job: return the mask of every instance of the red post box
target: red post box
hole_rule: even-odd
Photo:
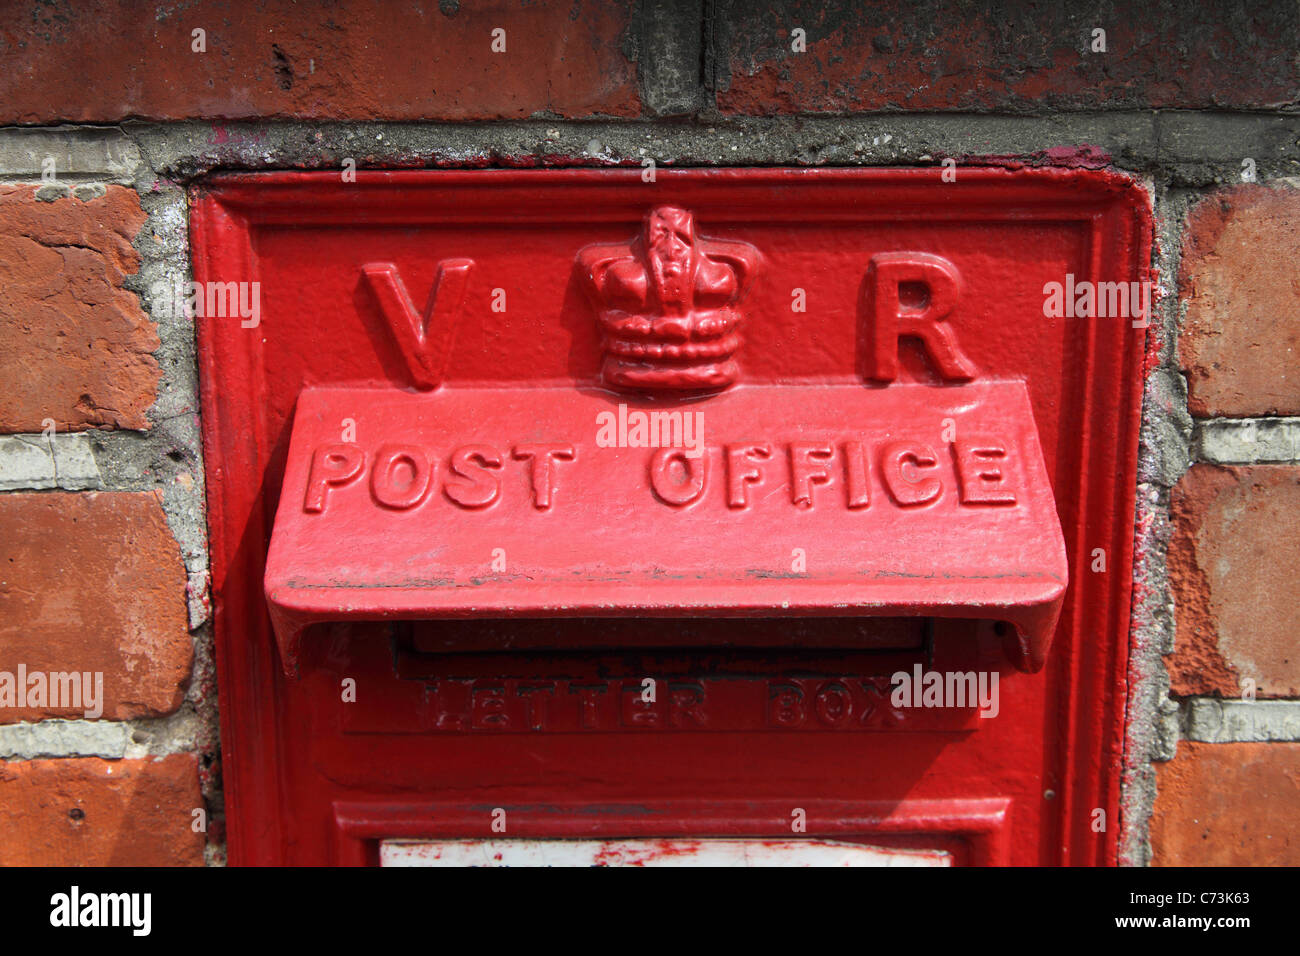
[[[964,170],[955,183],[930,170],[716,170],[562,171],[371,172],[348,184],[315,172],[223,177],[196,191],[193,229],[200,283],[258,283],[261,321],[199,320],[230,856],[242,863],[809,861],[860,864],[1106,863],[1115,861],[1139,397],[1146,321],[1131,292],[1147,281],[1150,223],[1145,192],[1120,174],[1068,170]]]

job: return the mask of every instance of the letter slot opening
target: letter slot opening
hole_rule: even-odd
[[[632,677],[648,673],[662,677],[763,678],[827,675],[883,676],[919,663],[928,668],[997,667],[1008,659],[1019,663],[1007,639],[1014,629],[994,621],[921,618],[821,618],[706,619],[702,618],[556,619],[398,622],[389,631],[396,671],[404,679],[475,678],[497,675],[518,678]]]

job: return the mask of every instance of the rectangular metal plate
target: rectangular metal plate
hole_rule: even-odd
[[[570,388],[447,388],[419,395],[395,389],[307,389],[299,399],[266,577],[268,598],[286,660],[295,661],[302,628],[315,621],[489,616],[902,614],[1006,620],[1024,634],[1037,663],[1050,636],[1067,579],[1064,545],[1027,394],[1018,381],[958,386],[740,386],[697,403],[631,405],[612,391]]]
[[[681,840],[498,840],[385,840],[380,845],[380,863],[387,867],[512,867],[589,867],[593,866],[680,867],[951,867],[953,857],[944,851],[884,848],[844,842],[809,840],[731,840],[721,839]]]

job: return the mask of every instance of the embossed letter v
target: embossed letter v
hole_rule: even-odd
[[[376,298],[380,309],[403,355],[415,384],[421,389],[437,389],[442,383],[453,343],[470,272],[474,265],[473,259],[445,259],[439,263],[436,279],[423,314],[418,311],[408,292],[395,264],[387,262],[372,262],[361,266],[364,280]]]

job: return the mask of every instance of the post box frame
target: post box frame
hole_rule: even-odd
[[[204,318],[197,323],[229,859],[233,865],[325,859],[319,852],[301,853],[300,837],[288,823],[296,780],[286,779],[285,749],[293,746],[281,716],[284,685],[262,593],[262,577],[283,458],[284,424],[271,413],[273,385],[259,337],[233,323]],[[1066,452],[1075,483],[1055,489],[1058,501],[1070,501],[1071,583],[1045,679],[1061,704],[1045,737],[1062,756],[1068,771],[1051,785],[1060,823],[1049,859],[1064,864],[1114,864],[1117,850],[1130,605],[1136,461],[1145,334],[1096,322],[1081,356],[1088,388],[1078,434]],[[439,190],[465,190],[480,213],[508,217],[512,207],[526,208],[541,176],[568,186],[572,213],[606,189],[613,205],[584,213],[595,218],[620,214],[619,203],[643,203],[639,170],[362,172],[348,188],[337,188],[337,174],[297,172],[220,176],[195,187],[191,195],[194,277],[199,283],[256,277],[258,266],[253,235],[260,226],[354,221],[381,224],[430,221]],[[967,223],[1014,214],[1081,223],[1089,235],[1092,277],[1101,277],[1103,262],[1120,262],[1135,280],[1147,276],[1151,245],[1149,202],[1141,186],[1123,175],[1099,172],[962,168],[962,192],[952,194],[944,216]],[[812,204],[819,216],[841,216],[845,192],[870,188],[881,197],[883,216],[932,217],[939,170],[809,169],[719,169],[658,171],[659,188],[686,201],[744,203],[797,201]],[[329,833],[315,831],[335,863],[373,863],[366,841],[385,835],[455,832],[455,813],[396,797],[337,806]],[[729,804],[718,811],[724,832],[756,832],[754,820],[773,821],[776,809]],[[868,831],[890,817],[887,813],[828,805],[827,816],[845,821],[821,832]],[[698,833],[698,825],[681,817],[654,835]],[[1088,573],[1093,548],[1105,549],[1109,573]],[[1089,809],[1104,809],[1109,824],[1101,834],[1090,827]],[[1006,862],[1004,851],[984,848],[974,854],[979,862]],[[924,805],[900,811],[913,822],[925,818]],[[638,192],[635,198],[617,199],[616,187]],[[781,190],[807,187],[795,200]],[[990,819],[981,803],[973,818]],[[556,824],[550,836],[571,832]]]

